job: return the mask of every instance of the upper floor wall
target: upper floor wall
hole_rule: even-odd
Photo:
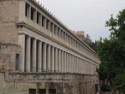
[[[17,22],[19,19],[19,2],[21,1],[17,0],[0,0],[0,22],[3,23],[8,23],[6,22],[10,23]]]
[[[18,36],[17,27],[15,23],[17,23],[19,20],[19,2],[21,1],[17,0],[0,0],[0,42],[4,43],[8,43],[17,44]]]

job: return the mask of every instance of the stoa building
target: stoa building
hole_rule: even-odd
[[[99,86],[98,75],[96,71],[100,61],[97,54],[86,42],[82,40],[63,24],[54,16],[43,7],[39,3],[34,0],[0,0],[0,94],[98,94],[98,84]]]

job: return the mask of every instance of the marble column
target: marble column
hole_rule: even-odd
[[[72,74],[72,64],[73,66],[72,61],[72,53],[70,56],[71,61],[70,59],[70,63],[71,69],[70,71]]]
[[[26,72],[32,72],[30,71],[31,67],[30,69],[31,65],[31,60],[30,62],[31,58],[31,38],[28,36],[26,36],[26,51],[25,49],[26,53],[26,57],[25,55],[26,59]]]
[[[68,54],[68,68],[70,73],[71,69],[71,66],[70,63],[71,65],[70,61],[71,63],[70,54]]]
[[[43,46],[43,72],[46,72],[46,43],[44,43]]]
[[[48,61],[48,66],[47,70],[50,71],[51,65],[51,60],[50,62],[51,57],[50,59],[51,55],[51,47],[52,46],[48,45],[48,59],[47,57]]]
[[[73,55],[71,55],[71,73],[73,73]]]
[[[75,73],[77,73],[77,57],[75,57]]]
[[[42,42],[40,40],[38,43],[38,72],[42,72]]]
[[[83,75],[83,63],[81,58],[81,72]]]
[[[32,54],[33,58],[32,56],[33,61],[32,59],[33,63],[32,61],[33,67],[33,72],[36,72],[36,47],[37,49],[36,44],[36,39],[33,39],[33,56]]]
[[[54,68],[55,64],[54,61],[55,63],[55,57],[54,59],[55,55],[55,51],[53,50],[55,49],[52,45],[52,57],[51,55],[52,59],[52,65],[51,63],[52,67],[52,72],[54,72],[55,68],[54,70],[55,66]]]
[[[65,52],[65,72],[67,72],[67,52]]]
[[[68,53],[66,51],[66,72],[68,72]]]
[[[64,52],[62,51],[61,63],[62,65],[61,64],[62,70],[63,73],[64,71],[64,59],[65,61],[64,56]]]
[[[71,73],[73,73],[73,55],[71,53]]]
[[[67,53],[65,51],[65,72],[67,72]]]
[[[61,50],[59,50],[59,72],[62,72],[62,67],[61,62],[62,64],[61,59]]]
[[[81,60],[79,58],[79,64],[78,62],[79,66],[79,73],[81,73]]]
[[[56,57],[55,58],[56,60],[55,63],[56,61],[55,66],[56,73],[58,70],[58,49],[56,47],[55,51],[56,49]]]
[[[79,64],[78,62],[79,66],[79,73],[81,73],[81,61],[79,57]]]
[[[78,74],[78,56],[76,59],[76,71]]]
[[[80,62],[79,57],[78,59],[78,63],[77,61],[78,67],[78,74],[79,72],[80,68],[79,70],[80,66],[79,68]]]
[[[75,56],[73,54],[73,73],[75,73]]]
[[[68,67],[70,73],[71,71],[71,56],[72,55],[68,54]]]

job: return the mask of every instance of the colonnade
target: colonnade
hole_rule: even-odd
[[[84,71],[86,64],[85,65],[85,60],[82,59],[76,56],[75,55],[65,51],[65,50],[62,49],[49,44],[45,42],[29,36],[29,35],[22,34],[20,35],[19,36],[19,37],[21,41],[20,43],[23,43],[21,44],[22,48],[22,55],[21,59],[22,57],[21,65],[23,65],[19,68],[24,72],[62,72],[79,73],[83,73],[86,71]]]
[[[19,44],[21,47],[22,51],[21,55],[21,59],[20,70],[24,72],[61,72],[80,73],[93,74],[93,70],[96,70],[97,64],[95,63],[97,58],[95,53],[90,47],[80,40],[70,31],[64,26],[54,18],[46,12],[42,10],[40,10],[36,7],[32,7],[34,6],[29,2],[25,2],[25,18],[26,24],[29,24],[29,26],[31,25],[33,28],[38,28],[32,30],[31,27],[31,33],[28,26],[28,32],[21,29],[19,30],[24,33],[22,35],[20,32],[19,37]],[[55,42],[57,41],[52,41],[48,39],[49,35],[48,37],[40,35],[39,35],[34,31],[36,30],[41,28],[41,27],[43,28],[39,31],[45,33],[46,31],[53,34],[54,36],[56,35],[57,37],[70,44],[71,46],[76,47],[76,49],[72,49],[66,45],[64,46],[58,43]],[[35,25],[32,26],[32,24],[28,23],[29,22],[34,23],[35,21]],[[45,40],[40,39],[40,37],[43,38],[43,36]],[[37,26],[38,26],[39,24],[40,28],[34,27]],[[39,39],[37,39],[37,36],[39,36]],[[47,41],[51,41],[51,45],[49,42]],[[59,41],[57,42],[61,42],[63,41]],[[56,46],[53,44],[57,44]],[[29,36],[32,35],[33,37]]]

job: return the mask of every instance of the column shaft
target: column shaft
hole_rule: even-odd
[[[67,57],[66,52],[64,52],[65,58],[65,65],[64,69],[65,67],[65,72],[67,72],[66,69]]]
[[[67,58],[66,67],[66,71],[69,72],[69,65],[68,67],[69,60],[68,62],[69,56],[67,52]]]
[[[32,59],[33,57],[33,63],[32,61],[33,65],[33,72],[36,72],[36,39],[33,39],[33,55]]]
[[[48,69],[46,70],[50,71],[51,65],[50,56],[51,58],[51,52],[50,54],[51,50],[51,46],[49,44],[48,47],[48,59],[47,57],[48,61]]]
[[[55,59],[54,57],[55,53],[54,55],[55,50],[54,52],[54,47],[52,47],[52,65],[51,63],[52,67],[52,72],[54,72],[54,68],[55,64],[54,65]]]
[[[60,73],[62,69],[61,62],[61,50],[59,50],[59,71]]]
[[[56,73],[58,70],[58,49],[56,47],[56,58],[55,56],[56,61],[54,62],[56,62],[55,67]]]
[[[69,73],[70,71],[70,66],[71,68],[70,63],[70,54],[68,52],[68,64],[67,62],[68,69],[67,67],[68,71]]]
[[[26,38],[26,51],[25,49],[26,53],[26,72],[30,72],[30,70],[31,68],[30,69],[31,65],[30,63],[31,63],[30,59],[31,61],[31,39],[28,35]]]
[[[74,59],[74,54],[72,57],[72,71],[74,74],[74,64],[75,60]]]
[[[73,59],[71,54],[71,74],[73,71]]]
[[[75,57],[75,71],[77,74],[77,57]]]
[[[64,52],[62,50],[62,55],[61,59],[62,63],[62,72],[64,72]]]
[[[38,43],[38,72],[42,72],[42,42],[40,40]]]
[[[68,69],[69,73],[71,69],[70,62],[70,54],[68,54]]]
[[[44,42],[43,47],[43,71],[46,72],[46,44]]]

